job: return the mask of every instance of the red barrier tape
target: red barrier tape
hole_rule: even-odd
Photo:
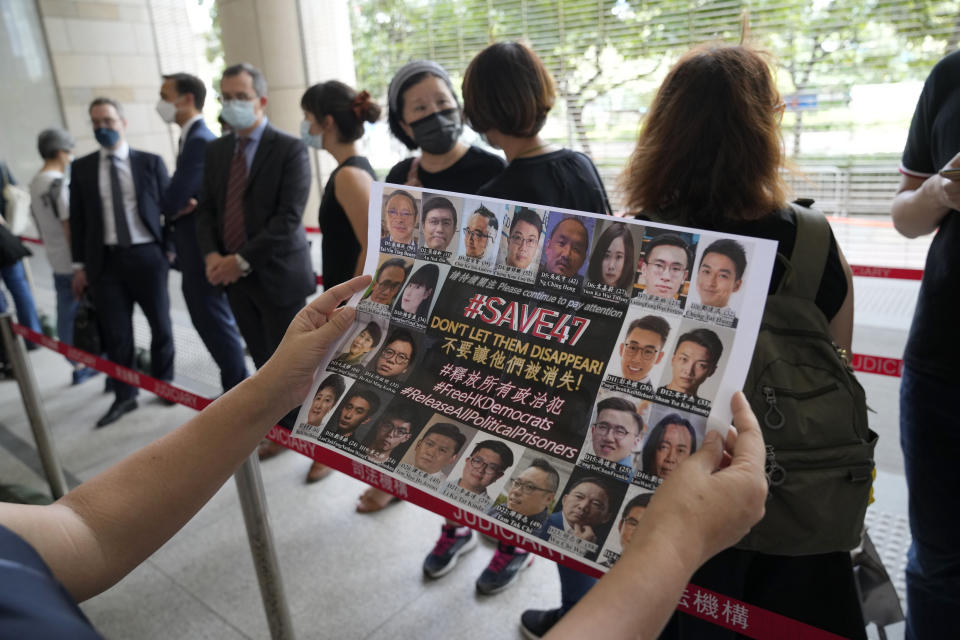
[[[904,364],[902,359],[871,355],[854,353],[852,354],[851,363],[854,370],[859,372],[870,373],[895,377],[902,377],[902,373]]]
[[[438,498],[334,451],[292,437],[288,430],[276,425],[267,434],[267,438],[287,448],[323,463],[372,486],[445,517],[588,575],[601,578],[602,572],[503,528],[474,514],[466,512]],[[835,640],[841,637],[775,613],[697,586],[690,584],[685,588],[677,609],[683,612],[757,640]],[[26,339],[93,368],[121,381],[196,410],[201,410],[214,401],[65,344],[14,322],[12,330]]]
[[[923,269],[901,268],[892,268],[861,265],[850,265],[854,276],[897,279],[919,281],[923,279]]]

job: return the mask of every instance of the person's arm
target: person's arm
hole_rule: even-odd
[[[838,346],[846,350],[848,354],[852,353],[852,341],[854,321],[854,284],[852,278],[852,271],[838,243],[837,250],[847,286],[847,294],[838,311],[830,321],[829,325],[831,337]]]
[[[738,434],[731,432],[726,444],[733,456],[729,466],[718,470],[724,457],[724,446],[717,432],[708,432],[701,449],[670,474],[654,495],[628,547],[614,566],[544,638],[551,640],[597,637],[613,640],[656,637],[671,616],[693,572],[715,554],[739,541],[763,515],[767,488],[764,473],[764,444],[758,424],[744,396],[738,391],[731,402]]]
[[[172,218],[187,206],[190,200],[199,193],[203,176],[205,151],[207,142],[203,137],[197,135],[187,139],[183,146],[176,169],[168,185],[162,194],[161,203],[164,213],[168,218]]]
[[[330,289],[298,313],[271,359],[258,371],[177,430],[138,451],[47,506],[0,504],[0,523],[17,533],[35,548],[72,595],[79,600],[93,596],[117,582],[166,542],[202,507],[253,450],[278,419],[303,402],[311,386],[315,370],[328,349],[355,320],[355,309],[336,306],[370,284],[370,277],[362,277]]]
[[[83,195],[81,191],[82,187],[77,181],[80,171],[76,171],[77,167],[75,165],[74,178],[70,185],[69,206],[69,235],[71,252],[74,269],[74,277],[72,283],[73,294],[76,299],[80,299],[88,285],[85,270],[85,235],[86,221]],[[94,180],[99,179],[94,171]],[[81,163],[80,167],[86,166]]]
[[[936,230],[943,218],[952,210],[960,210],[960,182],[951,180],[937,174],[924,178],[912,175],[901,174],[899,186],[891,208],[891,213],[894,225],[898,232],[910,239],[931,233]],[[957,154],[944,168],[960,168],[960,154]]]
[[[340,169],[335,178],[335,192],[337,200],[345,212],[354,234],[361,246],[361,250],[354,271],[354,275],[360,275],[363,271],[367,249],[368,215],[370,191],[373,180],[367,172],[361,169],[347,166]]]

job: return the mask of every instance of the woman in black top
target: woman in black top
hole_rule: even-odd
[[[367,228],[369,197],[371,184],[377,178],[367,158],[358,155],[357,142],[364,134],[364,122],[374,122],[379,118],[381,110],[365,90],[359,93],[342,82],[333,80],[311,86],[300,99],[305,120],[301,124],[301,136],[308,146],[327,151],[336,159],[338,166],[330,175],[326,184],[319,211],[319,223],[322,233],[322,273],[324,289],[328,289],[362,273],[367,249]],[[331,468],[314,461],[307,475],[307,483],[316,482],[330,473]]]
[[[548,206],[553,206],[598,213],[611,213],[605,190],[594,163],[585,154],[549,144],[539,135],[555,100],[555,86],[550,73],[532,50],[519,42],[501,42],[487,47],[473,59],[466,70],[463,84],[464,110],[467,121],[474,130],[484,135],[492,145],[503,150],[508,162],[507,168],[480,189],[478,194]]]
[[[421,156],[403,160],[394,166],[387,175],[386,182],[471,194],[503,169],[505,163],[499,157],[474,146],[469,146],[459,140],[462,129],[461,107],[456,97],[448,73],[434,61],[418,60],[404,65],[394,76],[388,90],[389,110],[388,117],[391,133],[411,150],[421,148]]]
[[[643,212],[640,216],[668,223],[679,219],[691,226],[777,240],[780,253],[791,256],[796,242],[796,218],[788,203],[782,173],[783,156],[779,122],[784,108],[765,57],[750,48],[742,46],[705,46],[687,53],[669,72],[652,103],[635,149],[620,179],[628,210]],[[731,548],[715,556],[693,577],[693,583],[849,638],[866,637],[848,551],[802,556],[775,555]],[[848,351],[852,340],[853,293],[851,273],[831,233],[828,257],[815,302],[829,322],[833,340]],[[674,616],[661,638],[736,638],[736,633],[686,616]],[[769,286],[772,294],[777,288],[785,270],[779,262]]]

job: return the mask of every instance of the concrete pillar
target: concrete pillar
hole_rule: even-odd
[[[67,127],[77,140],[77,156],[95,150],[98,146],[94,139],[87,110],[91,99],[101,95],[113,98],[123,105],[127,122],[127,139],[132,147],[154,152],[164,157],[169,167],[173,166],[176,142],[168,126],[161,121],[154,109],[158,96],[160,80],[160,67],[151,20],[148,0],[100,0],[96,2],[73,0],[40,0],[37,5],[47,38],[52,66],[61,100]]]

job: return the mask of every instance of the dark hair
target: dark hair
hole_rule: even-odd
[[[632,509],[639,507],[646,508],[649,504],[651,498],[653,494],[651,493],[640,493],[627,502],[623,510],[621,517],[621,521],[625,521]]]
[[[380,397],[371,389],[364,387],[360,387],[354,386],[346,396],[344,402],[344,403],[352,398],[358,397],[365,400],[370,406],[369,416],[377,412],[380,406]],[[342,413],[342,404],[340,410]]]
[[[421,441],[428,436],[432,434],[440,435],[452,439],[455,444],[455,449],[454,453],[459,453],[466,441],[466,437],[457,426],[451,423],[440,422],[432,425],[426,432],[421,439]]]
[[[376,358],[371,362],[370,367],[375,369],[377,360],[385,349],[391,344],[398,341],[410,344],[411,352],[408,363],[412,364],[415,359],[417,350],[417,345],[412,334],[405,329],[393,329],[388,335]]]
[[[606,410],[612,410],[624,412],[628,412],[634,420],[637,430],[637,435],[641,435],[644,430],[644,424],[642,418],[638,412],[636,405],[623,398],[614,396],[604,399],[597,403],[597,417],[600,412]]]
[[[261,71],[250,63],[242,62],[228,67],[224,70],[221,79],[231,77],[237,76],[243,73],[246,73],[251,76],[253,88],[258,97],[262,97],[267,95],[267,83]]]
[[[93,99],[89,105],[88,110],[88,115],[95,106],[108,105],[114,108],[121,119],[124,118],[123,108],[120,103],[113,99],[108,97],[99,96]]]
[[[440,196],[433,196],[424,202],[421,208],[421,226],[425,223],[427,213],[433,210],[441,209],[449,211],[453,218],[453,223],[455,227],[457,223],[457,214],[455,206],[448,198]]]
[[[510,230],[512,231],[514,226],[517,222],[524,222],[533,226],[537,229],[538,235],[542,235],[543,227],[543,219],[533,210],[527,207],[517,206],[514,212],[514,215],[511,220]]]
[[[474,57],[466,69],[462,86],[465,116],[471,127],[480,134],[493,129],[507,135],[523,138],[535,136],[542,128],[555,100],[555,89],[553,79],[541,60],[530,48],[519,42],[503,42],[490,45]]]
[[[329,374],[320,384],[317,391],[317,395],[323,390],[329,388],[334,394],[334,400],[337,401],[345,389],[345,380],[340,374]]]
[[[548,474],[549,478],[550,491],[555,492],[559,485],[559,473],[545,458],[539,457],[532,460],[528,468],[536,468]]]
[[[684,342],[692,342],[705,348],[708,352],[711,366],[716,366],[723,352],[723,343],[714,331],[704,328],[697,328],[680,336],[677,342],[677,349]]]
[[[202,80],[197,77],[187,73],[166,74],[161,77],[166,81],[173,80],[176,91],[179,95],[184,95],[189,94],[193,96],[194,102],[194,107],[198,110],[202,111],[205,102],[206,88]]]
[[[412,284],[416,284],[422,286],[426,289],[436,290],[438,280],[440,275],[438,266],[434,264],[427,264],[422,266],[416,271],[412,275],[406,284],[405,288]],[[426,317],[428,314],[432,295],[420,302],[415,315]],[[397,305],[401,304],[398,300]]]
[[[400,258],[390,258],[382,263],[377,269],[372,282],[370,286],[363,296],[364,299],[368,298],[372,293],[374,284],[379,281],[379,278],[382,272],[388,268],[396,267],[402,269],[404,273],[404,280],[407,276],[412,268],[412,263]]]
[[[656,475],[656,453],[665,436],[666,430],[669,425],[683,426],[688,430],[691,440],[690,454],[696,453],[696,434],[693,426],[690,421],[684,418],[678,413],[671,413],[664,416],[651,431],[642,449],[641,458],[643,471],[652,475]]]
[[[337,79],[316,84],[307,89],[301,98],[300,105],[302,109],[312,114],[319,124],[327,115],[331,116],[336,126],[338,141],[344,143],[352,142],[362,137],[364,132],[363,122],[377,122],[382,109],[372,100],[366,90],[358,94],[355,90]]]
[[[668,232],[657,235],[650,240],[647,245],[645,255],[645,261],[648,261],[650,255],[654,249],[660,246],[674,246],[683,249],[686,260],[685,270],[689,270],[690,265],[692,261],[690,254],[689,244],[678,234]]]
[[[573,482],[565,489],[565,494],[569,495],[574,489],[582,484],[589,483],[595,484],[603,490],[607,496],[609,510],[609,503],[611,496],[610,486],[601,478],[597,476],[583,476]]]
[[[420,146],[400,127],[403,120],[402,114],[404,106],[404,93],[409,89],[429,76],[437,77],[444,81],[458,108],[462,109],[449,77],[428,71],[424,71],[415,74],[406,79],[399,88],[395,108],[391,105],[388,111],[388,122],[391,133],[409,149],[414,150]]]
[[[647,330],[658,334],[661,338],[661,349],[666,342],[670,331],[670,326],[668,322],[660,316],[649,315],[636,319],[631,322],[626,333],[627,339],[630,333],[635,329]]]
[[[513,453],[508,446],[501,442],[496,440],[484,440],[474,445],[471,456],[475,455],[480,449],[486,449],[494,453],[500,457],[504,469],[511,467],[514,461]]]
[[[632,155],[619,181],[628,208],[637,211],[644,209],[666,220],[679,215],[692,226],[715,229],[720,221],[758,219],[784,206],[786,187],[780,171],[783,159],[779,123],[781,101],[765,54],[745,45],[702,45],[685,54],[668,73],[651,104]]]
[[[469,214],[468,218],[474,215],[480,215],[488,219],[489,226],[496,230],[499,230],[499,224],[495,214],[483,205],[481,206]]]
[[[367,331],[370,335],[373,340],[374,347],[378,344],[382,335],[382,330],[380,326],[375,322],[369,321],[362,331]]]
[[[634,244],[632,235],[627,225],[621,222],[612,222],[599,237],[590,259],[587,271],[587,276],[590,281],[598,283],[602,282],[602,264],[606,253],[613,241],[617,238],[622,238],[624,246],[624,262],[621,274],[615,286],[624,289],[631,289],[634,280],[636,269],[636,260],[634,254]]]
[[[716,253],[727,257],[734,263],[736,280],[741,280],[743,274],[745,270],[747,261],[745,251],[742,245],[736,241],[728,238],[723,238],[711,243],[704,251],[701,257],[701,266],[705,256],[709,253]]]

